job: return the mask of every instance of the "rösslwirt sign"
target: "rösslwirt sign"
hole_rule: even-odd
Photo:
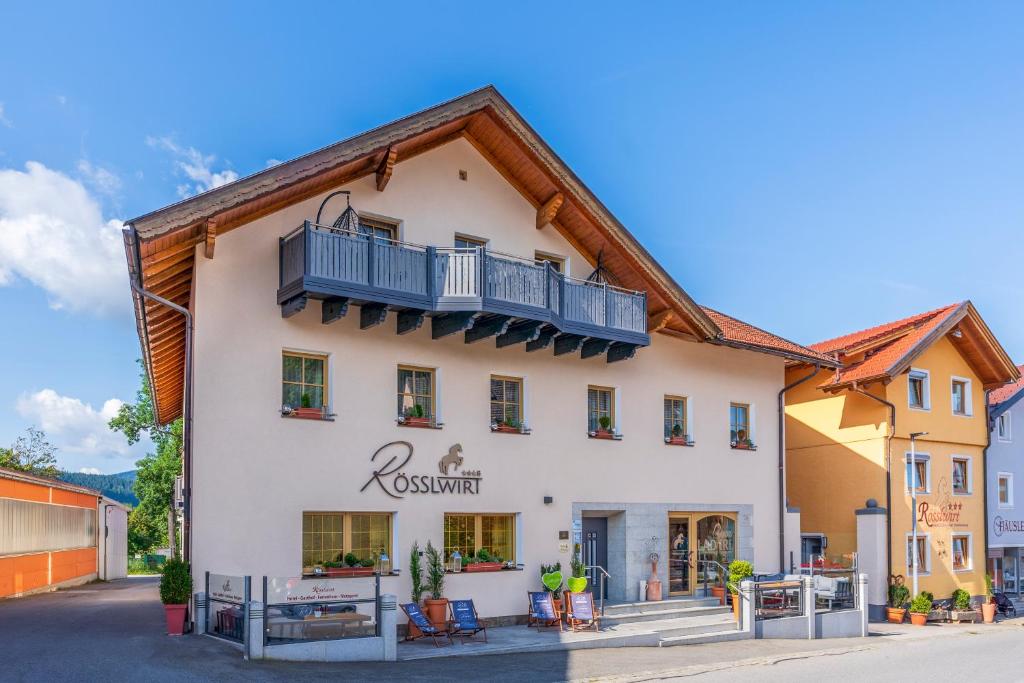
[[[482,478],[479,470],[462,469],[464,458],[461,444],[454,444],[438,462],[438,474],[407,473],[406,468],[413,456],[414,449],[411,443],[404,441],[396,441],[381,446],[371,457],[371,462],[379,465],[359,491],[363,492],[375,482],[386,495],[396,499],[402,499],[408,494],[449,494],[458,495],[479,493],[479,486]]]

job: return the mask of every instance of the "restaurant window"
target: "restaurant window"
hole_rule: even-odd
[[[999,473],[997,479],[997,496],[999,508],[1009,508],[1013,507],[1013,475],[1009,473]]]
[[[369,218],[361,216],[359,218],[359,232],[365,235],[372,235],[377,238],[392,241],[396,241],[398,237],[398,225],[378,219]]]
[[[923,370],[913,369],[909,372],[908,385],[908,403],[911,408],[922,410],[926,410],[930,409],[930,388],[929,373]]]
[[[908,493],[916,489],[917,493],[928,493],[930,490],[930,457],[925,454],[918,453],[913,463],[911,461],[911,456],[908,452],[906,456],[906,489]]]
[[[354,554],[359,561],[376,560],[382,550],[391,556],[392,519],[390,513],[308,512],[303,512],[302,565],[306,568],[325,562],[343,562],[349,553]]]
[[[963,416],[971,416],[971,398],[970,381],[959,378],[953,378],[951,381],[951,390],[952,410],[953,414]]]
[[[282,405],[290,409],[301,408],[323,408],[327,394],[327,383],[326,376],[327,356],[308,354],[285,351],[283,355],[282,386]]]
[[[609,387],[589,386],[588,391],[588,432],[593,433],[602,430],[615,432],[616,427],[615,420],[614,389]]]
[[[970,493],[970,462],[968,458],[960,457],[954,457],[952,460],[952,488],[954,494],[962,495],[966,495]]]
[[[751,421],[750,419],[751,409],[750,405],[741,403],[730,403],[730,443],[735,448],[750,448],[754,446],[753,436],[751,432]]]
[[[687,397],[671,396],[664,396],[663,423],[663,437],[667,440],[689,442],[690,438],[688,415],[688,401]]]
[[[517,429],[523,426],[523,379],[517,378],[492,375],[490,379],[490,417],[492,425]]]
[[[444,514],[444,545],[445,561],[450,560],[453,553],[457,550],[464,559],[478,554],[481,549],[486,549],[491,558],[499,558],[506,562],[515,560],[515,514],[456,514]]]
[[[486,247],[486,240],[478,238],[457,234],[454,239],[454,247],[458,249],[469,249]]]
[[[535,251],[535,262],[541,265],[549,263],[556,272],[563,273],[565,272],[565,258],[538,251]]]
[[[971,551],[971,538],[970,534],[953,534],[951,540],[952,562],[952,567],[954,571],[967,571],[972,568]]]
[[[999,415],[996,421],[996,428],[998,440],[1005,442],[1011,441],[1011,414],[1009,410]]]
[[[929,534],[918,534],[916,547],[918,568],[919,573],[928,573],[930,570],[930,556],[928,551],[929,543]],[[906,565],[909,571],[912,567],[913,553],[914,548],[913,535],[908,532],[906,544]]]
[[[431,369],[408,366],[399,366],[397,373],[397,411],[398,417],[407,420],[424,420],[432,424],[435,416],[435,371]]]

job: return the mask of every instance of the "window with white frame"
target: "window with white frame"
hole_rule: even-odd
[[[997,499],[999,508],[1012,508],[1014,504],[1013,497],[1013,477],[1012,473],[1000,472],[997,477]]]
[[[1009,409],[998,416],[996,420],[996,431],[998,440],[1004,442],[1011,442],[1011,414]]]
[[[971,491],[972,478],[970,468],[970,458],[966,456],[953,456],[952,461],[952,470],[951,474],[952,490],[955,495],[968,495]]]
[[[930,410],[930,373],[926,370],[916,369],[912,368],[909,373],[908,380],[908,406],[913,409],[922,410]]]
[[[951,545],[952,567],[954,571],[970,571],[972,568],[972,538],[970,533],[953,533],[951,539]]]
[[[906,457],[906,489],[909,494],[916,488],[917,493],[930,493],[930,476],[931,472],[930,461],[930,456],[927,454],[917,453],[912,463],[911,454],[907,452]]]
[[[930,538],[929,534],[918,533],[916,547],[915,548],[913,534],[908,532],[906,535],[906,564],[908,571],[912,569],[915,550],[918,570],[919,573],[930,573]]]
[[[972,405],[971,386],[971,380],[959,377],[953,377],[951,380],[951,396],[952,414],[960,416],[971,416],[973,411]]]

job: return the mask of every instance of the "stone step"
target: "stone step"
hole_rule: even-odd
[[[623,632],[627,630],[650,631],[657,633],[660,639],[730,630],[735,630],[736,623],[731,613],[729,614],[710,614],[680,618],[640,622],[620,625],[615,628]]]
[[[731,608],[715,605],[710,606],[680,607],[650,611],[623,612],[611,615],[606,611],[605,615],[602,620],[602,624],[608,626],[645,622],[671,620],[679,620],[714,615],[731,615]]]
[[[719,599],[710,597],[706,598],[700,597],[683,597],[679,598],[671,598],[660,601],[612,602],[605,602],[605,616],[611,616],[624,613],[648,613],[690,607],[708,607],[721,605]]]
[[[667,647],[685,645],[692,645],[708,643],[733,641],[751,638],[751,634],[733,629],[728,630],[712,631],[700,633],[681,635],[663,638],[659,642],[659,647]]]

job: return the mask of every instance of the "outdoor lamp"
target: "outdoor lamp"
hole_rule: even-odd
[[[456,549],[451,556],[451,560],[449,570],[454,573],[458,573],[461,572],[462,566],[462,558],[461,553]]]
[[[391,573],[392,566],[391,565],[391,560],[383,548],[382,548],[377,561],[377,570],[379,574],[384,575]]]

